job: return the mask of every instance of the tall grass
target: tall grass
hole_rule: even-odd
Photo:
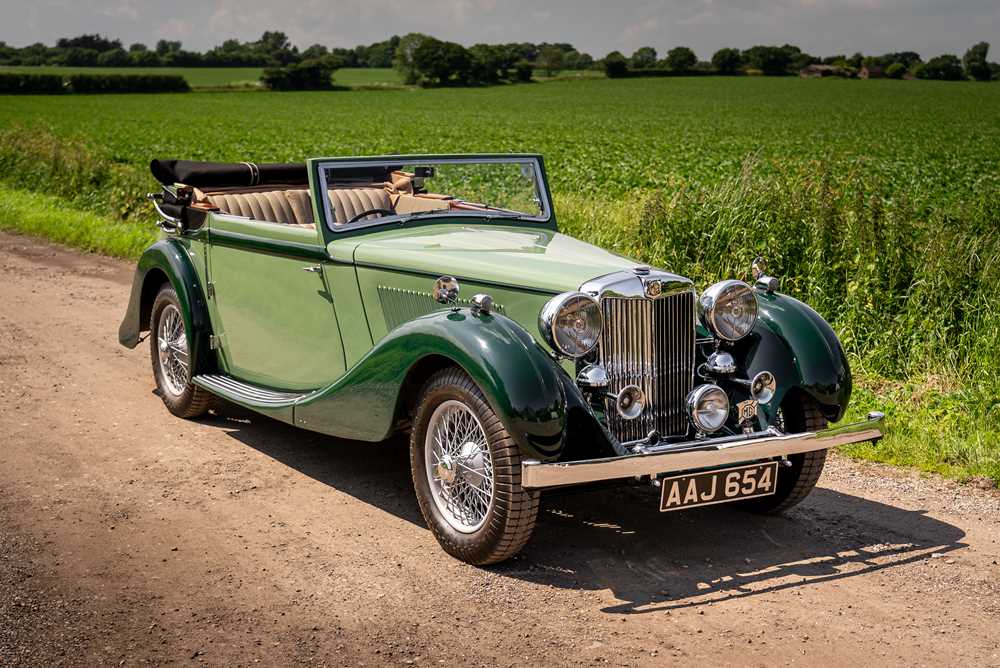
[[[661,190],[607,200],[570,193],[555,196],[560,225],[566,233],[693,278],[701,288],[722,278],[748,278],[750,263],[757,254],[767,258],[768,273],[780,277],[782,290],[810,304],[833,324],[851,358],[858,386],[850,413],[855,417],[872,408],[887,409],[891,433],[876,446],[853,446],[849,452],[866,458],[908,464],[961,477],[986,476],[1000,484],[1000,304],[1000,228],[999,191],[990,186],[969,198],[937,207],[912,201],[870,174],[854,170],[849,163],[821,162],[805,166],[761,165],[751,156],[736,177],[709,186],[678,177]],[[113,227],[114,254],[135,254],[150,237],[152,217],[142,195],[152,184],[143,169],[110,160],[88,145],[41,132],[0,131],[0,181],[12,188],[45,192],[103,217],[104,225]],[[74,209],[55,207],[51,198],[37,204],[22,195],[0,211],[0,224],[98,250],[99,224],[87,217],[87,233],[77,238],[60,218]],[[32,212],[36,205],[49,213]]]
[[[749,280],[749,266],[755,255],[766,257],[768,273],[781,278],[781,290],[808,302],[834,325],[846,348],[867,371],[897,379],[925,373],[942,373],[981,383],[995,384],[1000,348],[1000,234],[1000,212],[994,204],[1000,193],[985,193],[955,211],[913,207],[905,198],[888,198],[878,183],[848,172],[834,176],[830,165],[818,164],[811,169],[759,174],[754,160],[747,161],[739,177],[710,187],[682,181],[670,190],[652,192],[609,216],[607,207],[569,197],[558,200],[561,226],[569,233],[653,264],[674,269],[705,285],[723,278],[740,277]]]
[[[961,477],[985,476],[1000,484],[1000,233],[999,192],[979,192],[974,199],[943,209],[915,205],[873,179],[825,162],[803,169],[760,168],[751,157],[736,178],[711,186],[680,180],[667,189],[637,197],[617,208],[575,196],[556,198],[564,231],[649,263],[689,275],[702,287],[724,278],[749,278],[750,263],[757,254],[767,258],[768,273],[780,277],[782,290],[812,305],[835,327],[850,357],[858,386],[850,415],[857,418],[870,408],[887,409],[891,434],[879,444],[851,447],[848,452],[871,459],[906,464]]]

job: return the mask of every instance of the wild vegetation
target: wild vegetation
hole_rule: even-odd
[[[535,86],[263,96],[239,93],[104,97],[10,97],[0,109],[0,178],[5,189],[0,224],[121,255],[133,255],[150,236],[149,212],[141,196],[153,186],[145,168],[151,157],[271,161],[299,160],[309,156],[400,152],[535,151],[545,154],[560,225],[568,233],[691,276],[702,286],[724,277],[747,277],[751,258],[763,254],[787,292],[815,306],[838,330],[850,354],[857,381],[853,415],[878,406],[888,408],[892,433],[878,445],[853,448],[859,456],[916,465],[962,477],[984,476],[1000,483],[1000,386],[995,361],[1000,355],[1000,234],[1000,88],[923,82],[902,86],[895,82],[806,81],[763,78],[563,81]],[[82,230],[97,230],[102,219],[109,230],[107,244],[64,223],[84,208]],[[400,108],[406,109],[407,124],[397,123]],[[249,145],[245,128],[255,128]]]

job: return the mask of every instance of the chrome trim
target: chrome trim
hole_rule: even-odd
[[[725,280],[713,284],[703,292],[698,300],[698,308],[706,327],[719,339],[730,341],[736,341],[745,337],[755,326],[759,316],[759,305],[756,300],[756,295],[750,286],[739,280]],[[734,338],[726,337],[720,334],[715,324],[715,310],[719,295],[731,288],[741,286],[754,298],[753,322],[744,335]]]
[[[566,292],[555,296],[542,307],[538,319],[538,326],[541,334],[550,347],[558,354],[566,357],[577,358],[585,356],[597,347],[601,339],[604,328],[603,314],[600,305],[594,297],[583,292]],[[586,350],[576,354],[569,353],[561,349],[557,344],[556,340],[555,321],[568,300],[576,298],[581,298],[592,302],[602,319],[601,328],[593,345]]]
[[[602,390],[608,387],[609,381],[607,371],[601,364],[590,364],[583,368],[579,373],[577,377],[577,385],[584,390]]]
[[[175,233],[180,231],[182,226],[182,219],[167,214],[159,205],[163,198],[163,195],[159,193],[147,193],[147,199],[153,204],[154,208],[161,219],[158,226],[165,231]]]
[[[625,386],[615,397],[615,407],[619,416],[625,420],[633,420],[641,416],[645,408],[647,399],[645,394],[641,388],[633,384]]]
[[[648,298],[648,284],[656,282],[660,284],[660,292],[655,298],[662,298],[693,289],[694,285],[691,280],[676,274],[657,269],[651,269],[646,273],[639,275],[633,270],[623,270],[597,277],[586,282],[580,286],[579,290],[600,299],[607,296],[615,296],[625,298]]]
[[[623,297],[614,288],[603,291],[600,303],[605,324],[598,347],[598,360],[608,371],[610,392],[616,395],[627,385],[638,385],[646,397],[645,411],[638,419],[623,421],[615,410],[615,404],[610,402],[606,410],[609,431],[621,442],[636,441],[655,429],[664,437],[684,436],[690,427],[683,403],[694,384],[696,316],[694,291],[690,284],[681,282],[674,285],[668,297],[647,298],[642,295]]]
[[[639,454],[570,462],[543,463],[537,460],[522,461],[521,484],[524,489],[538,489],[641,476],[648,476],[729,465],[822,450],[845,444],[880,439],[883,434],[884,415],[872,411],[866,421],[831,427],[821,431],[796,434],[784,434],[773,427],[766,431],[709,439],[701,439],[678,444],[644,447]]]
[[[493,309],[493,299],[490,295],[483,293],[476,293],[471,299],[471,310],[474,315],[487,315],[491,313]]]
[[[311,393],[311,391],[298,393],[274,390],[257,386],[243,382],[229,376],[218,374],[197,375],[191,380],[194,384],[212,393],[237,402],[242,401],[253,404],[274,407],[291,405]]]
[[[705,370],[710,373],[717,375],[727,375],[735,373],[737,367],[734,358],[729,352],[723,351],[716,351],[711,354],[705,364]]]
[[[725,391],[717,385],[713,384],[703,384],[692,390],[687,396],[685,400],[685,405],[687,413],[691,421],[698,430],[703,433],[713,433],[719,431],[724,425],[728,417],[730,406],[729,398]],[[699,407],[704,395],[710,392],[714,392],[722,395],[725,400],[726,410],[726,415],[723,419],[723,422],[713,429],[709,428],[700,422],[696,412]]]
[[[757,290],[765,292],[768,294],[773,294],[779,287],[779,280],[774,277],[763,275],[758,279],[757,279],[754,286]]]
[[[773,398],[777,388],[776,380],[774,376],[770,371],[764,370],[755,375],[750,382],[750,394],[753,399],[762,404],[768,404]]]
[[[380,217],[366,222],[361,221],[348,225],[331,224],[334,219],[329,196],[323,197],[322,209],[327,229],[335,233],[351,232],[364,227],[372,227],[393,224],[404,224],[413,218],[447,220],[460,219],[489,219],[502,222],[506,218],[518,221],[549,223],[553,217],[549,191],[541,164],[540,156],[531,154],[490,154],[479,156],[459,156],[405,155],[322,159],[316,161],[315,167],[321,193],[328,191],[327,171],[332,168],[371,167],[393,167],[415,163],[452,164],[531,164],[537,201],[542,211],[537,217],[525,212],[515,219],[509,216],[487,215],[480,211],[460,211],[454,210],[423,217],[412,214],[398,214]]]
[[[435,281],[433,289],[433,295],[436,302],[443,304],[453,304],[457,302],[460,290],[460,286],[457,280],[453,276],[445,275],[440,277]]]

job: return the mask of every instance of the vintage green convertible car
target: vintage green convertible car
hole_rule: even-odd
[[[413,482],[421,512],[444,550],[474,565],[498,562],[518,553],[533,531],[541,490],[601,481],[653,484],[663,511],[733,501],[754,512],[781,512],[802,500],[815,486],[830,446],[880,438],[883,415],[871,412],[866,421],[830,428],[844,415],[851,391],[851,374],[842,348],[830,326],[805,304],[776,291],[777,282],[755,264],[753,285],[728,279],[697,292],[691,280],[594,247],[558,232],[542,159],[534,154],[309,159],[305,164],[225,164],[153,160],[151,171],[164,188],[152,195],[164,235],[141,256],[119,338],[133,349],[148,330],[154,379],[166,408],[182,418],[203,415],[216,396],[295,426],[340,437],[376,442],[408,431]]]

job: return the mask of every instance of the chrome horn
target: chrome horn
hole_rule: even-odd
[[[615,397],[615,405],[619,414],[623,419],[630,420],[637,418],[641,415],[645,407],[646,399],[644,392],[637,385],[628,385],[621,390],[617,395],[610,395]]]

